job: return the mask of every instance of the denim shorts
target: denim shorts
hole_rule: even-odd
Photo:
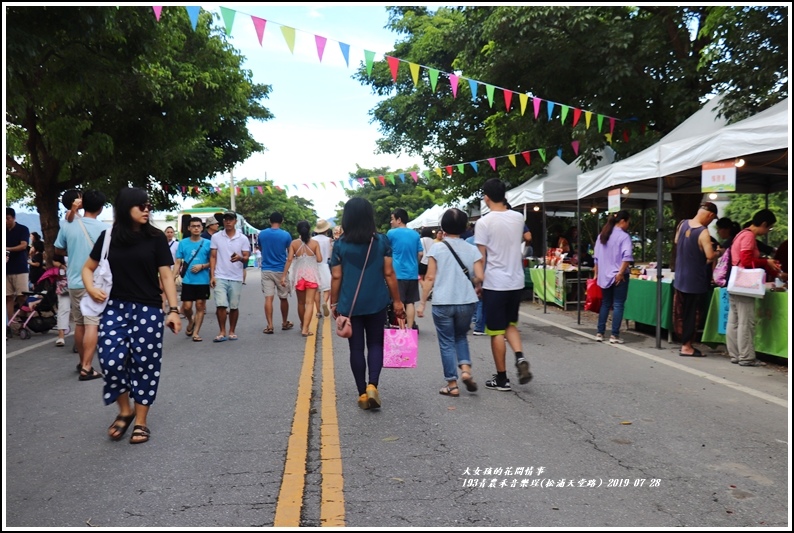
[[[238,309],[242,287],[242,281],[236,281],[218,278],[216,278],[216,285],[214,289],[214,293],[216,301],[216,307],[223,307],[231,309]]]

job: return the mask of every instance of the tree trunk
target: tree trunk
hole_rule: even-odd
[[[46,260],[46,264],[48,268],[52,266],[52,262],[54,255],[54,243],[57,237],[59,229],[58,206],[61,190],[54,186],[47,186],[47,184],[53,183],[57,180],[46,177],[42,179],[33,180],[38,186],[34,188],[35,197],[34,202],[39,215],[42,232],[42,237],[45,244]]]

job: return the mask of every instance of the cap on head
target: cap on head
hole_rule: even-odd
[[[223,213],[222,217],[224,220],[229,219],[237,219],[237,214],[233,211],[227,211]]]

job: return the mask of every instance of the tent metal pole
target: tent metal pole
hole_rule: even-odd
[[[576,292],[577,304],[577,324],[581,324],[581,283],[582,279],[581,275],[582,261],[581,230],[581,218],[580,199],[577,198],[577,233],[576,252],[578,260],[577,263],[577,283]]]
[[[643,264],[646,260],[646,231],[647,219],[646,212],[647,208],[645,200],[643,201],[642,214],[642,237],[641,235],[642,241],[641,248],[642,258]]]
[[[656,294],[657,298],[656,305],[656,348],[661,350],[661,332],[662,296],[662,262],[663,240],[662,236],[663,228],[663,194],[664,188],[663,177],[659,175],[657,187],[657,222],[656,227],[657,243],[657,281]]]
[[[544,314],[547,313],[547,285],[546,278],[548,267],[547,240],[548,242],[547,234],[547,230],[546,207],[544,202],[543,205],[542,238],[543,247],[542,252],[543,250],[544,263],[542,272],[542,276],[544,301]]]

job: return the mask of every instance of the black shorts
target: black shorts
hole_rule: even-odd
[[[521,301],[522,289],[507,291],[499,291],[483,289],[482,292],[483,313],[485,314],[485,321],[486,333],[496,335],[503,334],[509,325],[518,323],[518,315]]]
[[[420,300],[419,287],[417,278],[412,280],[398,280],[398,286],[401,302],[405,305],[414,303]]]
[[[210,290],[209,284],[200,285],[186,284],[183,283],[182,288],[181,299],[184,303],[186,301],[209,300]]]
[[[428,267],[428,265],[420,263],[419,263],[418,267],[418,272],[420,276],[424,276],[426,274]]]

